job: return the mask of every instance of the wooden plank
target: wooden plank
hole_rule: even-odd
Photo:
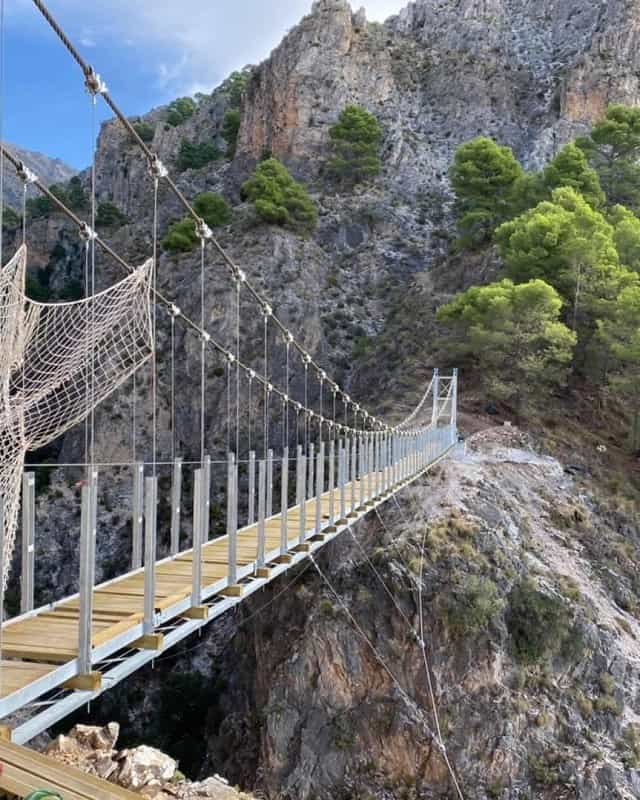
[[[1,683],[1,696],[5,697],[20,689],[45,676],[57,668],[52,664],[41,664],[18,661],[4,661],[0,663]]]
[[[69,680],[64,683],[64,688],[83,691],[96,691],[102,687],[102,675],[98,672],[90,672],[90,673],[79,675]]]
[[[44,755],[12,743],[4,742],[0,744],[0,762],[22,772],[22,780],[28,783],[32,779],[38,780],[29,791],[39,788],[55,789],[66,799],[73,797],[95,800],[112,800],[112,798],[122,798],[126,800],[140,799],[138,795],[94,776],[85,773],[69,765],[58,762]],[[43,779],[46,783],[45,787],[42,786]]]

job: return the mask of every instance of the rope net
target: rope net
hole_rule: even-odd
[[[0,273],[0,499],[4,504],[4,580],[5,586],[14,545],[19,506],[21,480],[26,452],[51,442],[87,417],[91,411],[151,357],[153,350],[150,295],[153,261],[149,260],[119,283],[84,300],[56,304],[35,302],[25,296],[27,248],[23,245]]]

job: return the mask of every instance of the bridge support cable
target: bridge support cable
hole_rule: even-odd
[[[142,139],[131,122],[115,103],[106,86],[91,66],[84,60],[46,6],[43,0],[33,0],[34,4],[61,41],[83,72],[86,86],[95,94],[100,94],[148,160],[151,168],[158,170],[159,175],[166,181],[170,189],[196,223],[197,229],[205,234],[204,238],[211,244],[234,276],[242,273],[199,216],[172,179],[156,155]],[[285,335],[291,337],[291,343],[304,359],[318,371],[321,369],[311,357],[303,346],[293,338],[284,324],[273,314],[274,325]],[[253,302],[263,308],[269,305],[265,299],[245,276],[243,282]],[[337,392],[341,394],[345,406],[354,403],[345,391],[334,383]],[[372,427],[381,429],[388,428],[380,419],[370,416]]]
[[[203,342],[204,348],[208,347],[228,360],[235,362],[234,354],[214,339],[211,334],[191,319],[177,306],[167,298],[159,289],[151,287],[151,294],[167,311],[171,315],[178,319]],[[49,199],[56,208],[67,216],[82,231],[88,230],[88,226],[39,180],[34,176],[33,182],[40,192]],[[286,393],[272,384],[262,375],[258,373],[245,363],[239,362],[238,365],[241,371],[264,387],[271,385],[270,393],[292,402]],[[129,274],[134,273],[134,269],[105,242],[96,235],[95,242],[100,247]],[[19,173],[24,169],[20,162],[12,155],[5,145],[0,144],[1,151]],[[298,413],[304,410],[304,406],[299,403],[293,404]],[[340,425],[336,422],[335,428],[336,434]],[[136,439],[136,432],[134,431],[134,443]],[[331,422],[326,418],[324,422]],[[336,395],[340,390],[336,389]]]

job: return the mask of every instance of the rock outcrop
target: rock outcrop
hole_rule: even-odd
[[[66,735],[60,735],[47,746],[46,753],[49,757],[154,800],[191,800],[195,798],[210,798],[214,800],[250,800],[250,796],[239,792],[230,787],[226,780],[217,775],[197,783],[186,780],[178,770],[176,761],[155,748],[144,745],[121,750],[116,749],[120,727],[115,723],[110,723],[103,727],[77,725]]]

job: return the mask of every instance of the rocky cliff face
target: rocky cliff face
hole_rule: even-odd
[[[8,143],[9,148],[14,155],[28,166],[47,186],[56,183],[65,183],[78,172],[59,159],[53,158],[38,152],[26,150]],[[23,195],[23,183],[16,177],[10,165],[5,165],[4,196],[5,203],[19,213],[21,212]],[[29,187],[27,197],[36,197],[36,191]]]

